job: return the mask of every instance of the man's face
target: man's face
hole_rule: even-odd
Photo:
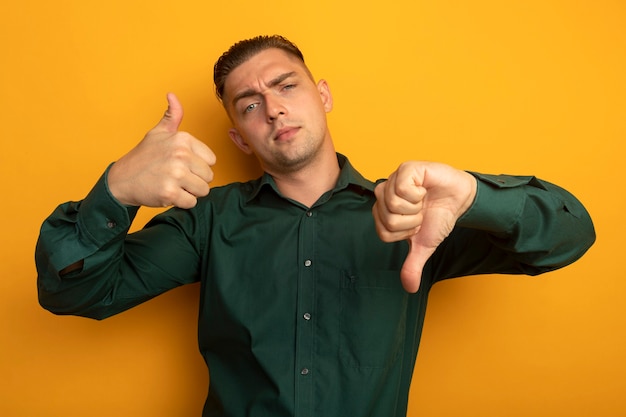
[[[273,48],[262,51],[234,69],[228,76],[225,83],[223,104],[234,126],[229,132],[231,138],[245,153],[255,153],[264,170],[272,174],[293,172],[303,167],[316,156],[324,144],[331,141],[326,122],[326,113],[332,109],[332,99],[327,83],[323,80],[315,84],[303,63],[280,49]]]

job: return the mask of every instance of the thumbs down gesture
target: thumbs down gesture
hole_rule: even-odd
[[[398,169],[389,176],[388,180],[379,184],[375,189],[376,201],[373,207],[373,214],[378,235],[385,242],[408,240],[410,249],[401,271],[401,283],[407,292],[416,293],[419,288],[424,265],[440,244],[450,233],[454,227],[458,218],[464,214],[474,201],[477,186],[476,179],[468,173],[440,163],[411,161],[401,164]]]

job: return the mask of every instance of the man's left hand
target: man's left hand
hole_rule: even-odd
[[[388,180],[378,185],[375,190],[377,200],[373,207],[373,214],[378,235],[385,243],[408,239],[410,249],[401,271],[401,282],[406,291],[414,293],[419,289],[423,267],[439,245],[450,233],[454,227],[458,218],[464,214],[474,201],[477,185],[476,179],[470,174],[441,163],[412,161],[401,164],[398,169],[389,176]]]

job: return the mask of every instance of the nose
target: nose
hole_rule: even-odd
[[[280,117],[286,115],[286,109],[280,98],[270,95],[266,95],[265,99],[267,122],[271,123]]]

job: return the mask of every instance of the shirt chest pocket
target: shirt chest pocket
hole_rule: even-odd
[[[343,363],[348,366],[360,368],[380,368],[389,366],[396,360],[402,351],[405,338],[408,295],[403,289],[400,282],[399,271],[361,271],[353,273],[344,273],[342,277],[340,316],[340,356]]]

